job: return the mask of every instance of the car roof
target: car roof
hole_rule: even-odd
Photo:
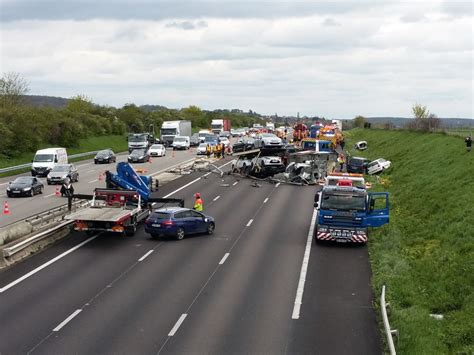
[[[172,213],[173,214],[179,212],[188,211],[191,209],[179,207],[165,207],[167,208],[161,208],[153,211],[153,212],[170,213],[168,214]]]

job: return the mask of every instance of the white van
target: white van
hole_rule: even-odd
[[[190,147],[190,138],[186,136],[175,136],[172,144],[173,150],[182,149],[189,149]]]
[[[32,176],[47,176],[50,171],[58,164],[68,164],[68,158],[67,153],[65,148],[49,148],[37,151],[34,158],[32,162],[31,172]]]

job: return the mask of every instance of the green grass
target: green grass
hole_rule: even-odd
[[[351,155],[364,156],[374,159],[384,157],[392,162],[392,167],[383,175],[391,201],[390,224],[371,232],[369,251],[373,274],[372,284],[378,300],[383,283],[387,288],[387,300],[391,306],[390,322],[392,327],[400,331],[396,346],[398,354],[438,354],[442,353],[469,354],[474,353],[474,152],[468,153],[462,138],[443,134],[425,134],[403,131],[364,130],[359,129],[346,132],[347,147]],[[350,149],[357,140],[367,140],[369,148],[364,153]],[[443,314],[444,320],[436,320],[428,315],[432,314]],[[380,184],[375,184],[374,190],[385,190]]]
[[[80,139],[78,147],[67,148],[68,155],[72,155],[90,151],[94,151],[106,148],[111,148],[115,153],[127,151],[128,147],[128,143],[125,136],[119,135],[111,135],[109,136],[92,137],[84,139]],[[2,168],[29,163],[30,163],[34,156],[35,152],[29,152],[10,159],[4,159],[0,160],[0,168]],[[18,170],[13,172],[2,174],[0,174],[1,177],[15,175],[21,172],[23,170]],[[81,160],[90,159],[90,155],[82,158],[70,159],[71,162]],[[40,149],[42,149],[54,146],[50,145],[46,145]],[[29,171],[29,168],[23,171]]]

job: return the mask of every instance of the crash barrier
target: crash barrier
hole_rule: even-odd
[[[387,341],[389,349],[391,355],[396,355],[396,352],[394,344],[393,337],[394,335],[398,335],[398,330],[392,330],[389,323],[387,313],[387,308],[389,304],[385,302],[385,285],[383,285],[381,295],[380,302],[383,321],[385,331],[387,339]]]
[[[16,222],[0,228],[0,246],[7,244],[33,233],[52,225],[62,220],[69,210],[68,205],[64,205],[36,214],[21,221]],[[71,205],[71,211],[75,211],[88,205],[89,201],[73,201]]]
[[[32,163],[28,163],[15,166],[0,169],[0,174],[18,170],[28,168],[32,166]],[[68,158],[71,159],[83,157],[97,154],[98,151],[90,151],[92,152],[78,153],[80,154],[69,155]],[[105,148],[103,149],[107,149],[109,148]]]

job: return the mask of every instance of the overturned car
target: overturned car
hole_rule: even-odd
[[[258,156],[258,155],[250,159],[249,157],[243,156],[237,159],[232,162],[232,172],[251,176],[258,178],[264,178],[271,177],[277,174],[285,172],[285,166],[280,156]]]

